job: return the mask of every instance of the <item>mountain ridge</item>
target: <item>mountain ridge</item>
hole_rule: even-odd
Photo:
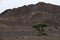
[[[32,4],[27,6],[25,4],[23,7],[14,8],[14,9],[8,9],[8,10],[6,10],[0,14],[0,33],[1,33],[0,35],[4,38],[7,38],[7,40],[9,39],[10,40],[11,39],[11,40],[15,40],[15,38],[19,37],[19,38],[21,38],[21,40],[23,39],[22,36],[27,36],[27,37],[30,37],[28,39],[25,40],[29,40],[29,39],[32,40],[31,38],[34,37],[34,39],[38,40],[37,39],[40,40],[41,39],[41,40],[45,40],[46,39],[46,40],[59,40],[60,39],[60,6],[53,5],[48,3],[48,4],[43,2],[40,2],[36,4]],[[41,36],[41,37],[39,37],[37,36],[37,31],[32,29],[32,26],[40,23],[47,23],[48,24],[48,27],[46,27],[46,29],[44,29],[48,35],[47,36]],[[21,36],[21,35],[23,35]],[[11,38],[9,39],[9,38]],[[47,38],[49,38],[47,39]],[[9,37],[9,38],[8,38]],[[14,37],[14,38],[13,38]],[[12,38],[13,38],[13,39]],[[44,38],[44,39],[43,38]],[[4,39],[5,40],[5,39]],[[20,39],[19,40],[20,40]]]
[[[52,16],[52,15],[55,15],[56,16],[56,15],[59,15],[60,12],[60,6],[53,5],[48,3],[47,5],[46,3],[43,2],[40,2],[36,4],[35,5],[32,4],[27,6],[23,6],[24,7],[14,8],[14,9],[9,9],[1,13],[0,15],[0,21],[2,17],[2,19],[7,20],[9,19],[9,16],[11,20],[10,21],[12,21],[12,20],[14,21],[13,19],[15,19],[15,23],[18,19],[21,20],[21,21],[25,19],[23,19],[24,17],[23,16],[25,16],[26,19],[25,20],[27,19],[28,20],[30,17],[32,17],[33,15],[37,15],[35,13],[38,13],[39,14],[40,11],[40,14],[48,16],[47,15],[51,15]],[[44,14],[44,11],[46,14]],[[6,17],[6,19],[4,19]],[[21,18],[18,17],[21,17]],[[48,14],[48,13],[50,13]],[[42,14],[43,13],[43,14]],[[47,14],[47,15],[46,15]],[[30,16],[29,15],[30,15]],[[36,16],[37,17],[37,16]],[[22,19],[21,18],[22,18]],[[44,18],[43,18],[44,19]],[[47,18],[48,19],[48,18]],[[46,19],[45,20],[46,20]],[[50,19],[51,20],[51,19]]]
[[[31,26],[38,23],[43,22],[47,22],[48,24],[55,25],[60,25],[60,18],[59,20],[60,14],[60,6],[53,5],[48,3],[40,2],[34,5],[35,4],[32,4],[27,6],[25,5],[22,7],[15,8],[13,9],[9,9],[5,11],[0,14],[0,23],[1,23],[12,26],[13,24],[13,26],[17,25],[24,26]]]
[[[37,5],[41,4],[39,5],[43,4],[48,5],[55,6],[59,7],[59,5],[55,5],[50,3],[40,2],[39,2],[36,4],[24,5],[24,6],[11,9],[7,9],[1,13],[1,14],[5,12],[11,10],[9,11],[16,9],[25,7]]]

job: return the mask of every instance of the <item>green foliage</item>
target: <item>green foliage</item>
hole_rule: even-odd
[[[38,24],[31,27],[38,31],[38,34],[41,35],[46,35],[48,34],[44,33],[44,29],[42,28],[47,27],[47,24],[45,23],[40,23],[42,24]]]
[[[37,30],[41,28],[38,26],[33,26],[32,28],[36,29]]]

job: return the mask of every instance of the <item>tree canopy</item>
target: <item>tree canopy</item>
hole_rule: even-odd
[[[38,31],[39,34],[42,33],[44,34],[44,29],[42,28],[47,27],[47,23],[42,23],[38,24],[31,27]]]

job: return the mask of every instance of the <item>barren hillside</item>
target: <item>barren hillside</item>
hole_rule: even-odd
[[[60,40],[60,6],[55,5],[47,3],[41,2],[40,2],[36,4],[27,5],[29,6],[24,5],[23,7],[20,7],[12,9],[8,9],[1,13],[0,16],[0,36],[2,39],[3,40]],[[43,22],[49,23],[48,24],[48,26],[45,30],[48,35],[39,37],[37,34],[37,31],[32,29],[32,26],[36,24],[42,23]]]

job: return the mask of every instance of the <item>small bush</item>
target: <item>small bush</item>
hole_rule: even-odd
[[[47,27],[47,24],[45,23],[40,23],[42,24],[38,24],[31,27],[38,31],[38,35],[40,36],[41,35],[47,35],[44,31],[44,27]]]

